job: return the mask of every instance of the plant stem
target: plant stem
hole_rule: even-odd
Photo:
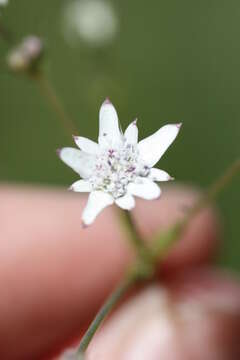
[[[99,311],[98,313],[90,325],[87,331],[83,337],[80,343],[79,347],[77,351],[78,358],[79,360],[83,358],[83,355],[87,348],[92,338],[102,322],[106,317],[119,300],[128,290],[136,281],[138,278],[136,274],[137,273],[130,273],[126,278],[116,289],[110,296]]]
[[[12,37],[10,33],[3,24],[0,23],[0,34],[3,39],[9,44],[13,43],[12,42]]]
[[[240,159],[232,164],[218,180],[214,183],[191,209],[184,219],[178,222],[167,231],[154,238],[150,249],[151,253],[149,257],[149,248],[144,245],[142,241],[142,238],[137,231],[131,217],[128,216],[128,213],[124,213],[125,219],[125,224],[127,221],[129,234],[133,236],[132,240],[136,247],[142,251],[146,251],[147,256],[143,256],[139,250],[137,259],[126,278],[112,294],[100,310],[91,324],[81,341],[77,352],[78,360],[83,360],[85,352],[91,340],[102,322],[120,299],[138,280],[150,280],[153,278],[156,265],[166,254],[172,244],[180,237],[192,218],[217,196],[221,190],[225,187],[240,170]]]
[[[190,209],[189,213],[186,217],[184,221],[187,222],[197,213],[218,196],[218,195],[226,186],[240,170],[240,159],[238,159],[230,165],[226,170],[223,175],[218,178],[208,189],[198,202]]]
[[[137,251],[137,253],[141,256],[145,256],[147,248],[147,246],[144,241],[140,233],[137,228],[135,223],[133,220],[131,212],[127,210],[120,210],[120,217],[125,228],[127,232],[128,237],[134,247]]]
[[[217,197],[217,196],[226,186],[240,170],[240,159],[237,159],[224,173],[224,174],[217,179],[189,211],[185,217],[174,225],[166,232],[159,234],[154,237],[152,244],[152,249],[153,257],[162,258],[175,241],[179,238],[194,216],[200,212],[204,207]]]
[[[0,23],[0,36],[9,44],[11,44],[12,43],[14,39],[13,38],[13,34],[11,33],[10,32],[1,21]],[[1,19],[5,17],[4,16],[5,8],[3,7],[1,7],[1,12],[0,16],[1,14],[1,18],[0,20],[3,20]]]
[[[59,100],[54,88],[49,80],[43,71],[39,70],[34,72],[30,74],[30,77],[35,80],[39,88],[41,93],[46,100],[56,113],[61,121],[63,127],[68,135],[72,136],[72,135],[77,133],[77,131],[73,121],[71,119],[66,113],[60,101]]]

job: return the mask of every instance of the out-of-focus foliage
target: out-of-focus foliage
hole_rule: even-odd
[[[200,186],[207,186],[240,154],[240,21],[240,4],[238,0],[166,1],[152,0],[148,2],[144,0],[112,1],[118,20],[118,31],[112,41],[102,46],[95,47],[80,40],[71,47],[63,35],[63,9],[68,1],[50,0],[11,0],[1,16],[0,22],[6,26],[16,41],[29,34],[35,34],[44,39],[46,50],[45,70],[57,89],[66,109],[75,120],[80,135],[97,138],[98,108],[105,97],[109,96],[117,107],[123,128],[137,116],[139,121],[140,137],[148,135],[165,123],[183,121],[183,128],[176,142],[161,161],[161,168],[166,168],[177,180]],[[34,84],[24,77],[10,74],[3,63],[9,46],[0,38],[0,180],[5,181],[50,184],[69,184],[76,179],[75,174],[57,159],[55,151],[59,146],[72,144],[72,140],[64,134],[56,116],[42,98]],[[239,219],[240,203],[239,176],[221,196],[219,201],[225,233],[221,262],[229,266],[239,269],[240,237]]]

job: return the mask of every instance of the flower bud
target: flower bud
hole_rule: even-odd
[[[43,44],[41,39],[35,36],[29,36],[24,38],[22,42],[10,51],[7,57],[7,63],[9,67],[12,71],[19,72],[31,72],[35,70],[42,56],[43,52]]]

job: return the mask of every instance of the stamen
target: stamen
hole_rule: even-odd
[[[122,147],[118,149],[104,149],[98,156],[95,171],[89,180],[94,190],[98,190],[106,192],[111,194],[115,198],[121,197],[127,193],[127,186],[130,182],[134,182],[137,176],[145,176],[149,171],[148,167],[145,167],[141,162],[138,151],[137,146],[132,145],[125,143],[123,143]]]

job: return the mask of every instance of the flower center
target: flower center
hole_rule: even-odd
[[[123,196],[127,193],[127,186],[130,182],[134,182],[138,176],[146,177],[149,173],[149,168],[143,165],[139,157],[139,153],[136,145],[132,145],[124,143],[120,149],[107,149],[102,151],[97,158],[95,169],[92,175],[89,180],[94,190],[104,191],[111,194],[115,198]]]

